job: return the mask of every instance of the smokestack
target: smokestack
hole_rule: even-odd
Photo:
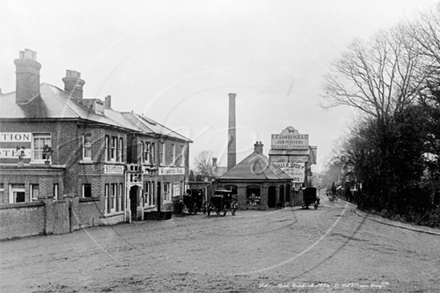
[[[36,61],[36,52],[32,51],[26,48],[25,51],[19,51],[19,59],[14,60],[16,67],[16,103],[19,104],[27,103],[27,102],[40,95],[40,74],[41,64]]]
[[[236,123],[235,102],[236,94],[234,93],[229,93],[229,117],[228,140],[228,154],[227,169],[228,171],[233,167],[236,165]]]
[[[65,83],[64,90],[67,92],[72,96],[72,98],[82,99],[83,97],[83,87],[85,83],[85,81],[81,79],[81,75],[79,72],[72,70],[66,70],[66,76],[61,80]]]

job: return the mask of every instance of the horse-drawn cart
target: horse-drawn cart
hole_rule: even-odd
[[[235,215],[236,211],[238,207],[238,200],[232,196],[232,191],[228,190],[216,190],[211,197],[211,201],[204,204],[203,212],[210,216],[211,211],[215,211],[218,215],[225,216],[228,210],[230,210],[232,215]]]
[[[193,214],[196,215],[198,211],[202,211],[203,209],[203,190],[193,189],[188,189],[186,194],[182,196],[179,196],[178,201],[175,206],[177,206],[176,209],[176,213],[181,214],[183,214],[186,210],[189,214]]]
[[[303,208],[308,209],[312,204],[314,207],[314,209],[318,209],[319,203],[319,198],[317,195],[317,189],[314,187],[308,187],[303,190]]]

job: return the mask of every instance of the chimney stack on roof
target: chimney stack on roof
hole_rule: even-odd
[[[66,76],[62,80],[64,83],[64,90],[69,93],[72,97],[72,98],[81,99],[83,98],[83,87],[85,83],[85,81],[81,79],[81,75],[79,72],[72,70],[66,70]]]
[[[40,95],[40,74],[41,64],[37,62],[36,57],[36,52],[28,49],[19,52],[19,59],[15,59],[14,62],[16,66],[16,103],[19,104],[27,103],[34,98]]]
[[[111,95],[109,95],[105,97],[105,108],[111,109]]]
[[[236,94],[234,93],[229,93],[229,112],[228,145],[228,154],[227,169],[228,171],[236,165],[236,123],[235,102]]]
[[[257,153],[262,154],[263,152],[263,145],[261,141],[257,141],[254,145],[254,152]]]

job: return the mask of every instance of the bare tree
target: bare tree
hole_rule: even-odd
[[[206,151],[206,150],[199,153],[199,154],[195,159],[195,163],[196,175],[200,175],[204,178],[211,178],[213,177],[213,173],[212,168],[213,168],[212,163],[213,152],[211,151]]]
[[[330,74],[325,77],[324,88],[326,92],[324,96],[328,103],[322,106],[326,108],[344,105],[356,108],[363,112],[378,118],[385,118],[409,104],[417,97],[417,92],[422,82],[418,71],[420,60],[420,55],[410,48],[417,42],[412,39],[408,40],[404,37],[405,27],[401,25],[390,31],[383,31],[378,33],[368,42],[364,42],[358,39],[353,42],[339,60],[333,63]]]
[[[431,60],[435,61],[438,67],[440,64],[440,3],[438,3],[435,9],[429,11],[425,13],[422,13],[418,19],[409,24],[409,28],[408,32],[410,38],[416,40],[419,46],[415,47],[416,53],[424,56]]]

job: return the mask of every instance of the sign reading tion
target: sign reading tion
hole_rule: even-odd
[[[0,132],[0,142],[31,142],[32,134],[30,133],[19,132],[11,133],[2,132],[1,134]]]

